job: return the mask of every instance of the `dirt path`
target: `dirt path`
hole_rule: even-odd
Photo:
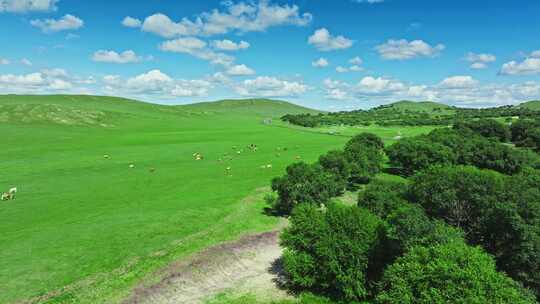
[[[280,297],[287,297],[286,293],[277,287],[279,280],[279,261],[282,251],[278,243],[278,231],[243,237],[238,241],[209,248],[188,260],[171,265],[166,270],[162,280],[155,285],[137,288],[130,299],[124,302],[128,304],[143,303],[202,303],[208,298],[228,290],[232,290],[240,292],[250,292],[264,297],[266,295],[273,298]]]

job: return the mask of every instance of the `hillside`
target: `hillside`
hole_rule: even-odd
[[[453,107],[440,103],[428,101],[419,102],[409,101],[399,101],[394,103],[382,106],[377,107],[370,110],[371,111],[378,111],[390,109],[395,110],[402,112],[417,113],[425,113],[446,114],[450,114],[454,113]]]
[[[523,108],[524,108],[535,111],[540,111],[540,100],[536,100],[534,101],[530,101],[519,104],[518,107]]]
[[[0,192],[16,186],[19,190],[16,200],[0,203],[0,303],[113,303],[146,275],[170,262],[227,240],[236,239],[243,235],[271,230],[277,223],[277,218],[264,215],[264,196],[271,180],[299,157],[308,162],[314,161],[320,154],[342,146],[346,138],[337,137],[262,124],[260,115],[280,115],[289,111],[305,111],[287,103],[239,101],[186,106],[165,106],[112,97],[55,95],[47,96],[0,95],[0,133],[4,135],[0,158]],[[254,143],[259,148],[255,152],[246,147]],[[288,147],[287,151],[276,154],[278,147]],[[205,157],[198,161],[193,153],[200,153]]]
[[[275,118],[280,117],[286,114],[301,114],[305,113],[314,114],[320,113],[321,111],[310,109],[284,101],[267,99],[245,99],[243,100],[223,100],[211,102],[207,102],[178,106],[180,109],[191,111],[199,111],[217,113],[241,113],[266,117],[271,117]]]

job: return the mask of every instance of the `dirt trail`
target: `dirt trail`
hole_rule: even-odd
[[[230,289],[241,292],[250,292],[262,296],[267,295],[272,298],[281,297],[287,297],[286,293],[277,287],[279,280],[280,267],[279,261],[282,251],[278,243],[278,231],[243,237],[238,241],[212,247],[196,255],[188,260],[171,265],[165,270],[165,274],[160,282],[154,285],[137,288],[129,299],[125,301],[126,304],[151,303],[163,304],[168,303],[202,303],[208,298]]]

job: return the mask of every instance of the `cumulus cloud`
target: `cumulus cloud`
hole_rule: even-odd
[[[236,51],[246,49],[250,47],[249,43],[245,41],[241,41],[237,43],[227,39],[223,40],[214,40],[212,43],[213,47],[216,49],[224,51]]]
[[[117,75],[108,75],[103,77],[101,81],[105,84],[104,90],[109,93],[121,95],[154,96],[160,98],[191,97],[202,96],[207,96],[208,92],[212,85],[209,81],[197,79],[190,80],[182,79],[174,79],[161,71],[156,69],[127,79],[125,79]]]
[[[470,88],[476,86],[479,82],[472,77],[470,76],[453,76],[447,78],[443,80],[440,84],[443,88],[457,89],[466,88]]]
[[[336,72],[340,73],[344,73],[348,72],[348,69],[342,66],[337,66],[335,70],[336,70]]]
[[[354,2],[361,3],[366,3],[371,4],[382,3],[385,1],[383,0],[353,0]]]
[[[335,50],[348,49],[353,45],[354,41],[344,37],[340,35],[338,36],[332,36],[326,28],[322,28],[315,31],[313,35],[308,38],[308,44],[315,46],[319,51],[331,51]]]
[[[31,25],[39,28],[45,33],[50,33],[69,30],[76,30],[84,26],[84,21],[77,17],[69,14],[68,14],[58,19],[50,19],[38,20],[40,19],[30,21]]]
[[[488,64],[496,61],[496,56],[491,54],[483,53],[485,54],[478,54],[470,52],[465,56],[465,60],[471,63],[470,67],[473,69],[484,69],[488,67]]]
[[[247,76],[255,74],[255,71],[247,66],[243,64],[239,64],[241,65],[237,65],[230,67],[231,68],[227,69],[226,74],[232,76]]]
[[[21,64],[22,64],[26,66],[31,66],[33,65],[31,61],[26,58],[22,58],[24,59],[21,59]]]
[[[11,63],[8,59],[0,58],[0,65],[7,65]]]
[[[360,65],[364,62],[363,61],[360,57],[356,56],[356,57],[350,59],[349,62],[351,64],[356,65]]]
[[[386,43],[376,46],[375,48],[383,59],[390,60],[407,60],[416,58],[421,57],[433,57],[439,55],[446,47],[442,44],[438,44],[433,46],[421,40],[408,41],[404,39],[398,40],[394,40],[390,39]]]
[[[137,28],[141,27],[142,23],[139,19],[128,16],[127,16],[123,19],[122,24],[123,26],[133,28]]]
[[[230,66],[234,62],[235,58],[229,55],[223,53],[215,52],[209,49],[206,42],[200,39],[193,37],[184,37],[166,41],[159,45],[159,49],[166,52],[171,52],[188,54],[193,56],[210,62],[213,64],[217,64],[226,66]]]
[[[57,10],[56,4],[59,0],[2,0],[0,3],[0,12],[24,13],[29,12],[39,12]]]
[[[176,23],[167,16],[161,13],[155,14],[147,17],[144,21],[142,27],[143,31],[150,32],[166,38],[171,38],[179,36],[205,36],[222,35],[231,32],[259,32],[275,26],[288,25],[304,26],[311,22],[313,16],[308,13],[300,13],[298,6],[294,5],[285,5],[273,4],[266,0],[262,0],[257,3],[253,2],[244,2],[234,3],[230,1],[223,2],[224,7],[223,10],[215,9],[209,12],[204,12],[195,17],[193,21],[185,17]]]
[[[312,66],[314,67],[321,68],[327,67],[329,64],[328,60],[325,58],[322,57],[317,60],[312,62]]]
[[[52,69],[26,74],[0,74],[0,92],[5,93],[53,93],[61,91],[64,92],[70,92],[73,88],[73,82],[75,78],[68,74],[65,70],[57,69]]]
[[[96,62],[112,63],[121,64],[141,62],[142,58],[138,56],[135,52],[131,50],[127,50],[123,52],[119,53],[111,50],[100,50],[93,53],[92,60]]]
[[[289,81],[267,76],[260,76],[254,79],[248,79],[236,85],[234,89],[236,93],[242,96],[265,97],[293,97],[298,96],[304,93],[308,90],[308,86],[302,82],[294,81]]]
[[[500,74],[505,75],[536,75],[540,74],[540,50],[538,50],[533,52],[526,58],[522,61],[518,62],[519,61],[511,61],[504,64],[503,65],[500,71]]]

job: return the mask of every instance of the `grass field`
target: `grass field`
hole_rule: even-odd
[[[19,190],[16,200],[0,203],[0,303],[10,303],[22,301],[52,303],[108,303],[120,301],[137,281],[171,261],[223,241],[238,238],[241,234],[268,230],[277,223],[277,219],[263,215],[264,202],[246,203],[245,199],[278,175],[298,156],[307,161],[313,161],[325,151],[342,147],[348,136],[365,131],[374,132],[391,142],[398,129],[384,128],[353,128],[340,130],[341,136],[329,136],[327,130],[310,130],[288,126],[276,120],[270,125],[262,123],[264,119],[307,110],[289,104],[266,101],[232,101],[191,106],[159,106],[116,98],[84,96],[0,96],[0,132],[4,134],[3,147],[0,151],[0,191],[16,185]],[[416,135],[432,128],[413,129],[399,128],[404,136]],[[245,148],[251,143],[259,147],[255,153]],[[192,155],[197,151],[205,158],[197,162]],[[277,147],[288,147],[277,156]],[[259,168],[269,164],[273,165],[271,169]]]

